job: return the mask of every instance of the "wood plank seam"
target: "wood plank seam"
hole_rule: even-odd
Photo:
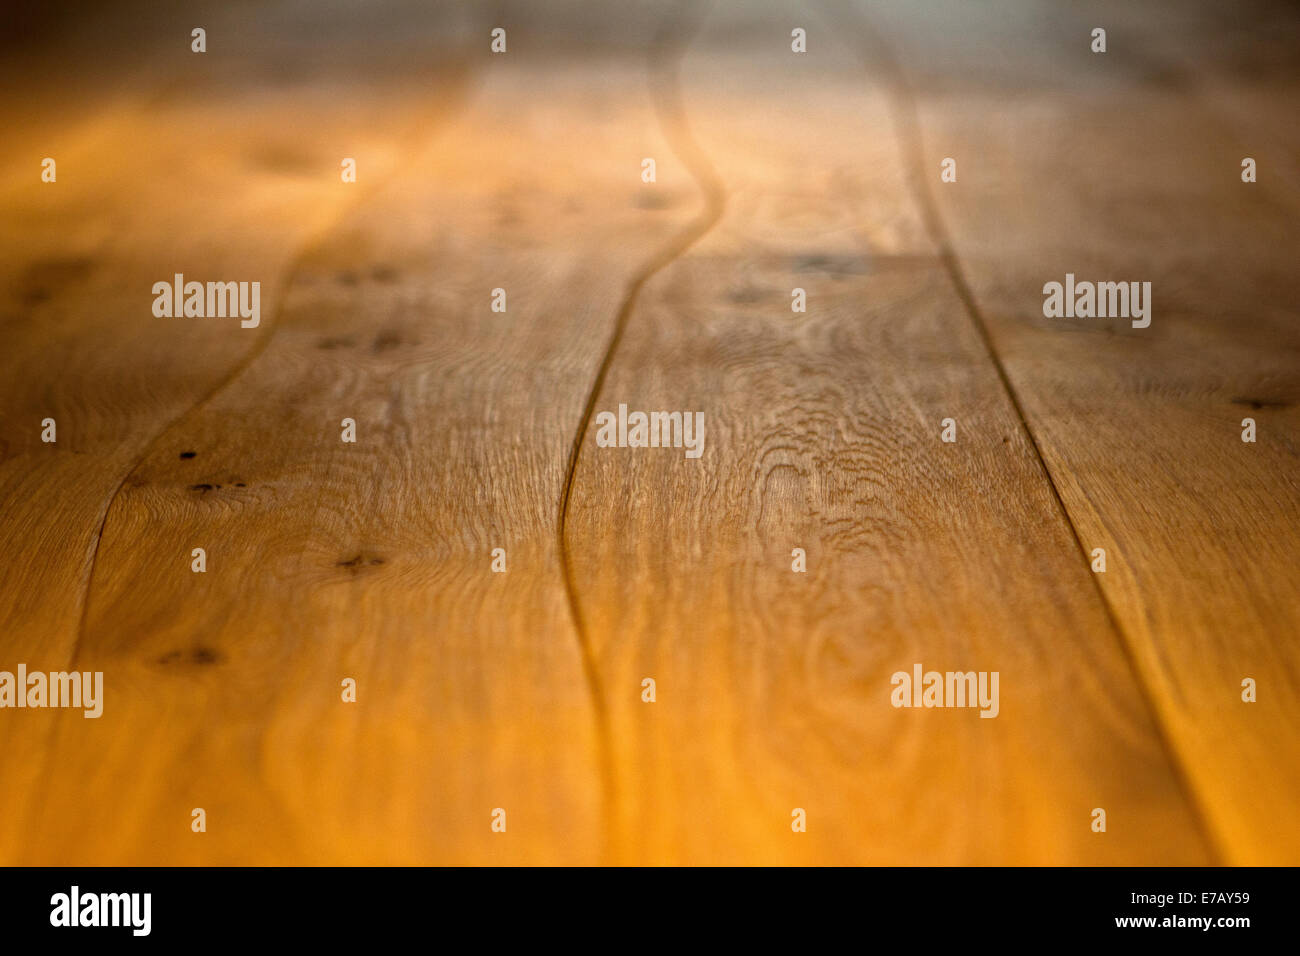
[[[1048,465],[1016,391],[995,348],[985,320],[963,272],[927,181],[923,178],[924,158],[923,138],[915,96],[906,73],[885,36],[858,5],[840,0],[819,0],[824,18],[834,27],[838,25],[856,46],[870,75],[873,63],[880,65],[880,74],[893,105],[892,113],[909,186],[946,273],[992,363],[1001,384],[1030,443],[1035,459],[1075,542],[1085,569],[1089,568],[1089,554]],[[1220,865],[1225,856],[1190,777],[1176,751],[1140,668],[1133,647],[1096,575],[1088,574],[1115,634],[1165,756],[1182,792],[1186,796],[1194,822],[1212,857],[1212,865]]]
[[[650,96],[666,138],[704,194],[705,207],[691,222],[632,277],[615,317],[613,329],[589,391],[568,457],[559,508],[557,534],[565,592],[578,641],[583,670],[596,718],[604,803],[604,854],[614,853],[618,796],[609,718],[599,671],[577,591],[566,534],[568,513],[581,452],[594,415],[595,407],[640,292],[648,280],[685,253],[720,221],[726,206],[725,191],[712,166],[690,133],[676,76],[682,58],[708,11],[710,4],[694,4],[683,0],[678,11],[668,12],[648,54]]]
[[[274,311],[245,356],[224,375],[210,391],[158,430],[142,449],[136,461],[124,474],[106,503],[91,553],[81,604],[81,610],[77,634],[70,656],[70,667],[76,667],[84,637],[100,544],[113,507],[127,483],[153,451],[159,441],[180,423],[210,403],[251,367],[267,348],[283,315],[289,292],[302,263],[326,241],[337,221],[320,229],[316,236],[305,241],[289,263],[284,275]],[[449,76],[452,90],[462,95],[453,101],[457,106],[464,102],[470,57],[469,50],[463,50],[449,61]],[[353,206],[359,206],[374,194],[381,191],[386,180],[381,180],[379,185],[361,185]],[[422,134],[418,127],[411,135],[413,140]]]

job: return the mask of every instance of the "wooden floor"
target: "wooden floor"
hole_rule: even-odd
[[[221,5],[189,12],[132,3],[28,22],[5,56],[0,194],[0,669],[103,671],[105,710],[0,709],[0,864],[450,863],[1300,864],[1300,781],[1300,15],[1272,2],[741,3],[511,4]],[[196,280],[261,281],[261,323],[153,316],[151,287],[178,272]],[[704,453],[596,446],[596,414],[626,406],[704,412]],[[1043,318],[1043,283],[1078,278],[1152,282],[1152,321]],[[925,669],[1000,673],[1000,712],[891,707],[891,674]],[[189,51],[192,27],[207,29],[207,53]],[[1241,182],[1242,157],[1258,161],[1258,182]],[[357,183],[341,182],[342,158],[357,159]],[[507,28],[507,53],[489,51],[496,26]],[[790,51],[793,28],[807,30],[807,54]]]

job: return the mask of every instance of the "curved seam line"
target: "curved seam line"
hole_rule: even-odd
[[[265,330],[246,355],[206,394],[170,420],[149,439],[136,461],[122,477],[107,502],[91,554],[76,638],[69,655],[69,666],[75,668],[83,643],[93,590],[93,583],[103,536],[113,507],[126,484],[147,459],[157,445],[174,427],[206,406],[245,372],[264,354],[279,326],[287,305],[290,291],[304,260],[320,249],[324,240],[336,230],[349,209],[354,209],[386,188],[392,179],[388,176],[377,185],[341,207],[339,213],[302,244],[287,265],[275,310]],[[462,80],[466,64],[462,56],[461,62],[452,67],[452,88],[456,90],[456,79]]]
[[[672,151],[680,158],[704,194],[706,207],[632,278],[615,317],[614,327],[588,395],[570,448],[558,511],[557,536],[567,602],[576,634],[584,676],[597,723],[597,737],[604,801],[605,859],[613,854],[616,841],[615,815],[619,800],[608,714],[599,669],[579,597],[567,537],[568,518],[582,448],[599,397],[640,292],[650,278],[677,259],[717,224],[725,207],[725,190],[689,131],[673,74],[703,16],[699,16],[687,29],[678,30],[675,39],[669,26],[674,18],[670,13],[649,53],[652,101]],[[661,70],[660,87],[656,92],[653,78]]]
[[[859,40],[874,40],[880,62],[891,79],[894,121],[914,200],[920,206],[931,240],[938,246],[940,261],[991,362],[1033,450],[1036,463],[1046,479],[1060,513],[1065,520],[1086,567],[1090,567],[1089,554],[1056,483],[1014,387],[995,348],[987,324],[964,275],[930,189],[921,172],[924,167],[924,150],[916,101],[907,77],[882,34],[871,25],[868,15],[841,2],[822,0],[823,7],[836,6],[845,11],[845,22],[856,20],[854,33]],[[1174,747],[1141,671],[1136,653],[1097,575],[1088,573],[1118,641],[1171,772],[1187,800],[1189,812],[1214,866],[1224,858],[1194,786]],[[866,50],[859,51],[869,61]]]

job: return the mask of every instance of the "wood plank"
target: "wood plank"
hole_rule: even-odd
[[[697,461],[677,449],[598,448],[590,428],[575,478],[565,540],[615,748],[615,855],[637,863],[1204,863],[1209,854],[1092,580],[1017,416],[909,197],[884,91],[864,85],[854,53],[830,29],[811,30],[807,57],[790,54],[788,30],[808,17],[794,6],[780,8],[760,30],[749,8],[723,4],[686,57],[677,150],[707,183],[712,175],[685,138],[691,132],[727,195],[724,215],[698,244],[647,282],[633,309],[594,408],[704,411],[707,449]],[[988,721],[971,710],[894,709],[890,675],[917,662],[936,670],[999,671],[1002,712]],[[1108,834],[1090,832],[1090,812],[1100,805],[1111,815]],[[940,443],[940,421],[958,419],[958,443]],[[808,833],[791,833],[792,809],[808,811]],[[790,311],[795,286],[808,293],[808,313]],[[807,574],[790,570],[795,547],[808,551]],[[657,680],[657,702],[642,702],[642,680]]]
[[[1278,5],[1262,3],[1230,12],[1211,4],[1098,5],[1047,16],[987,17],[946,30],[873,5],[914,83],[923,123],[926,177],[944,155],[959,158],[960,183],[933,189],[997,349],[1086,548],[1106,548],[1109,564],[1100,582],[1223,859],[1242,864],[1293,864],[1300,854],[1300,830],[1290,822],[1300,791],[1300,653],[1293,638],[1300,630],[1300,330],[1296,326],[1298,207],[1294,182],[1297,17]],[[1135,329],[1125,320],[1043,318],[1041,286],[1070,272],[1082,279],[1152,281],[1153,317],[1149,328]],[[1016,60],[1018,101],[1008,109],[1005,76],[986,83],[989,44],[993,37],[1042,54],[1032,67]],[[1086,53],[1089,26],[1112,26],[1106,55]],[[1259,163],[1259,182],[1242,183],[1240,160],[1249,155]],[[1243,418],[1257,421],[1257,443],[1241,441]],[[1242,702],[1242,679],[1258,684],[1258,703]]]
[[[916,160],[890,77],[862,67],[861,22],[839,11],[721,2],[694,39],[696,6],[511,10],[510,56],[487,55],[484,21],[455,5],[383,5],[322,17],[274,8],[214,15],[206,60],[170,45],[188,14],[133,5],[120,35],[148,38],[126,59],[82,36],[35,104],[0,99],[15,124],[0,196],[0,327],[7,345],[0,385],[0,663],[106,671],[106,716],[9,710],[0,724],[0,863],[1173,863],[1294,861],[1296,834],[1277,826],[1296,797],[1296,555],[1294,278],[1295,206],[1284,107],[1295,100],[1282,38],[1257,78],[1233,65],[1261,36],[1249,27],[1215,52],[1210,7],[1161,5],[1150,18],[1112,3],[1063,13],[1050,3],[868,7],[913,73],[929,153]],[[1038,288],[1067,271],[1152,277],[1158,310],[1151,332],[1042,320]],[[172,273],[264,280],[262,329],[154,319],[147,289]],[[618,406],[705,411],[707,451],[596,448],[590,413]],[[925,668],[1000,672],[1000,714],[890,707],[891,673]],[[960,158],[960,183],[938,197],[1028,431],[910,188],[946,154]],[[1075,47],[1097,14],[1117,24],[1108,61]],[[1237,154],[1262,154],[1272,180],[1241,187]],[[1107,575],[1091,576],[1079,544],[1108,548]],[[360,154],[361,183],[339,184],[338,157]],[[58,187],[36,181],[40,156],[59,155]],[[1260,679],[1260,704],[1236,703],[1243,674]],[[1260,420],[1260,442],[1242,446],[1236,421]],[[793,25],[809,28],[809,54],[788,52]],[[60,444],[39,443],[44,415],[59,418]],[[639,183],[641,157],[658,159],[658,183]],[[358,421],[357,445],[338,441],[343,416]],[[358,704],[340,701],[341,677],[358,679]],[[189,832],[193,806],[209,811],[208,833]],[[209,572],[189,572],[194,546],[208,548]],[[508,834],[490,832],[491,808],[507,808]],[[809,833],[790,832],[791,808],[808,810]],[[808,550],[808,574],[790,572],[791,548]],[[793,287],[807,289],[809,312],[789,312]],[[946,416],[958,419],[958,443],[938,441]],[[508,549],[508,573],[489,571],[496,546]],[[1090,832],[1095,806],[1108,810],[1108,833]],[[489,311],[495,287],[508,289],[508,312]],[[658,680],[658,702],[641,702],[643,677]]]
[[[6,344],[0,387],[0,547],[5,575],[0,600],[5,668],[62,669],[69,665],[81,634],[89,577],[110,502],[147,453],[175,459],[180,450],[162,438],[165,430],[216,391],[266,344],[288,272],[300,250],[329,228],[346,207],[380,184],[408,143],[421,140],[463,83],[448,54],[436,66],[408,62],[405,84],[386,83],[387,107],[373,111],[366,125],[307,65],[330,47],[291,55],[264,39],[243,42],[239,58],[220,53],[223,24],[233,21],[256,34],[256,22],[215,15],[207,21],[213,41],[210,60],[189,53],[188,45],[141,29],[126,48],[72,39],[45,53],[34,104],[7,105],[10,173],[4,180],[0,241],[9,252],[0,264],[0,325]],[[52,723],[49,711],[7,711],[0,732],[0,860],[45,861],[40,836],[28,828],[29,815],[50,796],[43,773]],[[165,320],[152,316],[152,284],[180,272],[197,279],[244,279],[262,282],[262,326],[243,330],[237,320]],[[331,64],[336,81],[376,88],[374,70],[345,60]],[[339,159],[352,150],[366,158],[360,183],[348,188],[339,181]],[[56,183],[40,182],[41,158],[50,154],[58,161]],[[57,420],[57,444],[40,441],[45,416]],[[302,67],[299,77],[267,84],[267,73]],[[442,42],[450,55],[460,38],[451,19]],[[64,803],[65,819],[77,819],[82,806]],[[80,785],[68,775],[60,783],[70,797]]]
[[[557,511],[571,442],[626,285],[693,216],[699,201],[689,177],[665,172],[654,204],[639,190],[640,158],[666,154],[646,92],[645,36],[624,37],[612,52],[592,47],[577,65],[512,35],[512,48],[529,53],[478,64],[482,83],[469,108],[421,151],[408,153],[385,187],[301,261],[264,350],[211,398],[174,423],[151,447],[115,500],[104,528],[76,666],[104,670],[113,698],[100,722],[61,714],[19,860],[154,863],[596,863],[605,849],[597,725],[559,569]],[[207,547],[208,573],[191,574],[189,553]],[[190,833],[190,810],[207,809],[208,832]],[[356,445],[339,441],[344,417],[357,421]],[[507,549],[507,573],[490,572],[495,546]],[[358,703],[341,702],[344,677],[357,680]],[[507,312],[490,311],[493,288],[507,290]],[[507,810],[507,834],[489,829],[496,807]]]

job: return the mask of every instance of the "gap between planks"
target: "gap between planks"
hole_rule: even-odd
[[[683,255],[719,222],[726,208],[726,193],[711,163],[691,134],[680,92],[678,74],[681,60],[711,7],[711,3],[695,4],[683,0],[679,10],[667,14],[647,56],[651,100],[666,138],[704,194],[705,208],[633,276],[615,317],[613,329],[589,391],[568,457],[558,513],[557,534],[564,587],[578,642],[584,675],[596,721],[604,812],[604,855],[609,856],[615,850],[618,796],[609,719],[602,682],[578,596],[567,540],[567,520],[581,451],[592,420],[596,404],[642,288],[655,275]]]
[[[998,379],[1033,450],[1034,457],[1076,545],[1085,569],[1089,568],[1089,554],[1048,465],[1016,391],[995,348],[987,323],[966,279],[930,187],[923,174],[925,152],[916,99],[909,80],[889,41],[865,12],[849,0],[819,0],[824,18],[833,26],[841,27],[857,50],[870,77],[873,63],[878,65],[891,106],[898,146],[911,190],[944,269],[995,370]],[[1195,824],[1212,858],[1212,865],[1220,865],[1224,856],[1197,792],[1174,747],[1137,662],[1133,645],[1095,574],[1089,573],[1092,586],[1117,637],[1125,660],[1140,691],[1143,706],[1150,717],[1162,751],[1188,803]]]

